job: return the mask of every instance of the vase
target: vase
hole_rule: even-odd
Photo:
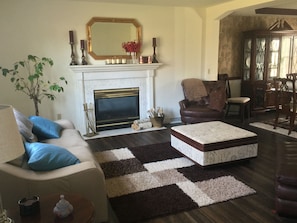
[[[131,52],[132,64],[137,64],[138,63],[137,56],[136,52]]]
[[[162,117],[150,117],[150,121],[151,121],[153,127],[158,127],[159,128],[163,126],[164,116],[160,116]]]

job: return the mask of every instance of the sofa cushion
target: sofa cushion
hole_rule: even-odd
[[[87,142],[83,139],[80,133],[77,129],[64,129],[61,131],[60,138],[45,139],[40,141],[40,142],[47,143],[59,146],[67,149],[70,151],[72,151],[72,147],[77,146],[84,146],[82,147],[88,146]]]
[[[67,150],[61,147],[45,143],[36,142],[32,143],[25,142],[25,146],[26,152],[28,156],[28,164],[31,169],[38,171],[47,171],[75,164],[80,163],[80,160]]]
[[[59,138],[62,128],[59,124],[55,122],[50,120],[43,117],[37,116],[30,116],[29,119],[33,124],[33,130],[32,128],[33,133],[37,136],[39,140],[42,139],[55,138]]]
[[[40,142],[52,144],[57,146],[65,148],[78,158],[81,162],[88,161],[92,161],[96,162],[93,156],[93,154],[89,148],[88,144],[82,137],[79,131],[75,129],[63,129],[61,132],[61,137],[57,139],[49,139],[43,140]]]
[[[23,114],[14,108],[13,110],[16,121],[20,134],[24,137],[26,141],[31,142],[36,141],[36,138],[32,131],[33,127],[33,123]]]

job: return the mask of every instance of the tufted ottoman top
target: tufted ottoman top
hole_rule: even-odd
[[[257,135],[254,133],[244,129],[230,125],[220,121],[212,121],[210,122],[206,122],[194,124],[185,125],[177,126],[171,128],[171,134],[175,136],[193,146],[194,146],[200,150],[205,151],[215,150],[221,148],[240,145],[244,145],[253,143],[257,143]]]

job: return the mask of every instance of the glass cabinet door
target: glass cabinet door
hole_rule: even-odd
[[[252,42],[251,38],[248,38],[244,40],[244,55],[243,68],[244,66],[243,73],[243,80],[250,80],[250,76],[251,62],[251,50]]]
[[[264,76],[265,58],[266,40],[265,38],[256,38],[256,56],[255,73],[255,80],[264,80]]]
[[[274,38],[271,38],[270,41],[269,45],[268,62],[268,67],[267,72],[268,78],[266,79],[272,80],[273,78],[278,76],[279,63],[279,59],[280,53],[279,54],[280,42],[280,38],[278,37]]]
[[[291,38],[293,43],[292,44],[292,52],[291,59],[292,57],[291,62],[291,73],[297,73],[297,38],[296,36],[292,36]]]
[[[295,36],[283,36],[281,40],[282,40],[281,45],[281,52],[280,69],[279,76],[281,77],[285,77],[287,73],[296,73],[297,71],[297,37]]]

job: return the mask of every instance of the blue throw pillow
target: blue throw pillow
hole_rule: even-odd
[[[33,124],[33,127],[32,132],[39,138],[37,139],[42,139],[59,138],[62,128],[60,125],[55,122],[50,120],[43,117],[37,116],[30,116],[29,119]]]
[[[38,171],[48,171],[75,164],[80,163],[80,160],[67,150],[61,147],[50,144],[37,142],[31,143],[25,142],[25,147],[28,158],[28,164],[31,169]]]

